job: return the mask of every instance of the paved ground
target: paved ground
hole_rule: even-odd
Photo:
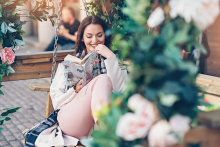
[[[10,114],[11,120],[7,122],[4,122],[3,126],[4,130],[0,132],[0,147],[23,147],[23,138],[22,131],[35,125],[41,121],[45,118],[46,108],[46,92],[41,92],[33,91],[28,88],[29,83],[49,83],[51,78],[41,78],[43,79],[38,79],[22,80],[18,81],[2,82],[3,86],[1,89],[5,95],[0,95],[0,110],[6,108],[17,107],[21,107],[16,113]],[[29,37],[24,37],[25,42],[26,42],[25,46],[20,47],[15,53],[20,54],[40,52],[44,49],[40,48],[36,37],[31,37],[27,36]]]
[[[28,88],[29,83],[48,83],[50,79],[48,78],[44,78],[40,79],[36,79],[24,80],[17,81],[3,82],[3,87],[0,89],[4,92],[5,96],[0,95],[0,109],[5,108],[17,107],[21,107],[16,113],[12,114],[10,114],[11,120],[7,122],[4,122],[3,126],[4,130],[0,132],[0,146],[3,147],[7,147],[11,146],[16,147],[22,147],[23,138],[22,131],[33,126],[41,121],[45,118],[46,106],[46,92],[41,92],[33,91]]]

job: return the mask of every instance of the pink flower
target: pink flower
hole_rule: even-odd
[[[178,139],[172,134],[170,134],[171,130],[171,127],[169,123],[165,120],[161,120],[156,123],[156,124],[152,126],[150,131],[148,137],[149,146],[156,147],[167,147],[175,144],[178,143]]]
[[[157,120],[158,116],[157,110],[156,109],[152,103],[147,100],[139,94],[135,94],[131,96],[128,101],[128,107],[136,113],[126,113],[125,115],[121,116],[118,122],[116,130],[116,134],[121,137],[125,140],[130,141],[140,138],[143,138],[147,136],[149,130],[153,123]]]
[[[11,51],[13,50],[9,48],[5,48],[1,50],[1,57],[2,63],[6,62],[7,60],[7,65],[9,65],[13,63],[15,58],[15,55],[13,51]]]
[[[173,131],[179,134],[179,135],[182,139],[188,130],[189,132],[190,126],[190,118],[186,116],[184,116],[180,114],[175,114],[177,115],[172,116],[169,121],[169,122],[171,126],[172,131]]]
[[[138,138],[142,138],[146,137],[147,134],[151,125],[151,123],[142,119],[139,118],[141,117],[133,113],[127,113],[120,117],[120,118],[117,125],[116,130],[116,134],[121,137],[125,140],[130,141],[134,140]]]
[[[135,94],[131,96],[128,101],[128,107],[132,110],[143,119],[150,121],[153,123],[158,119],[158,114],[157,110],[153,104],[149,101],[144,98],[144,97],[139,94]]]

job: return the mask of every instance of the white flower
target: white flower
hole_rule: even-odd
[[[147,22],[148,26],[151,27],[155,27],[162,23],[164,19],[164,12],[162,8],[161,7],[157,7],[151,14]]]
[[[146,137],[147,134],[151,125],[152,124],[147,122],[149,121],[145,121],[142,119],[137,115],[133,113],[127,113],[123,115],[122,115],[119,120],[116,129],[116,134],[125,140],[130,141],[134,140],[138,138],[142,138]]]
[[[186,133],[190,128],[190,118],[186,116],[184,116],[180,114],[175,114],[177,115],[172,116],[169,121],[169,122],[171,126],[172,131],[173,131],[179,134],[181,138],[184,137],[184,136]]]
[[[171,0],[169,1],[170,11],[170,16],[173,18],[177,17],[178,15],[184,18],[187,23],[191,22],[193,20],[196,25],[201,29],[203,30],[205,29],[214,22],[219,13],[219,0]]]
[[[161,120],[156,123],[156,124],[152,126],[150,131],[148,137],[149,146],[156,147],[165,147],[173,145],[177,143],[178,143],[178,139],[172,134],[170,134],[171,130],[171,127],[169,123],[165,120]]]

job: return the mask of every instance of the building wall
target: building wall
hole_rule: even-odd
[[[208,58],[207,57],[206,66],[207,69],[206,74],[220,77],[220,14],[217,19],[213,25],[208,28],[206,32],[207,32],[207,37],[210,50],[210,54]]]

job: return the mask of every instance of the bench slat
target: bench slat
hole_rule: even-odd
[[[30,83],[29,86],[30,89],[34,91],[45,91],[49,92],[50,88],[50,84],[44,83]]]

